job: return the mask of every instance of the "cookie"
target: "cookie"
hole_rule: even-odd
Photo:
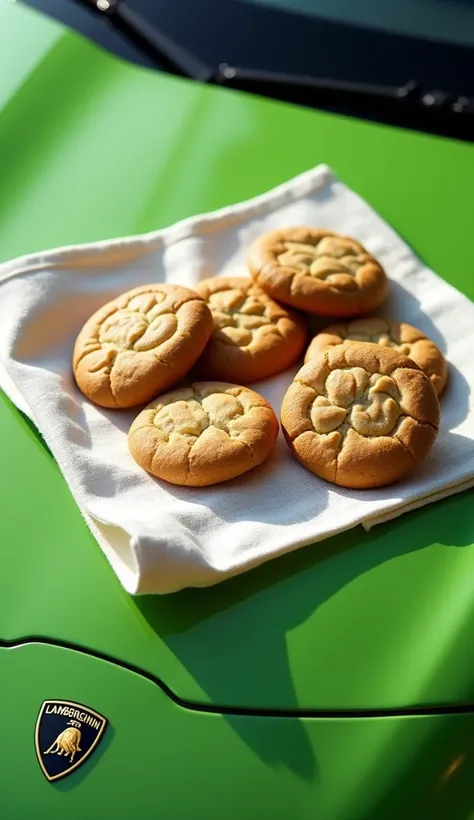
[[[294,227],[274,231],[259,238],[251,247],[248,257],[248,267],[255,281],[274,299],[311,313],[330,316],[356,316],[377,308],[386,298],[388,287],[386,274],[378,262],[355,240],[328,230],[302,227]]]
[[[293,365],[301,357],[307,338],[306,323],[298,314],[276,303],[250,278],[227,278],[213,277],[196,284],[196,290],[206,302],[212,314],[214,328],[212,336],[199,362],[199,372],[209,379],[223,379],[244,384],[265,379]]]
[[[430,379],[439,397],[443,391],[447,381],[448,370],[447,363],[441,351],[423,332],[406,323],[401,323],[377,317],[368,317],[347,323],[340,323],[331,325],[312,339],[305,356],[305,363],[324,350],[347,341],[359,341],[372,342],[385,347],[390,347],[407,356],[417,363]]]
[[[203,350],[212,332],[212,317],[204,301],[192,290],[179,286],[164,284],[153,284],[130,290],[102,307],[87,321],[77,337],[73,355],[73,369],[78,388],[94,403],[109,408],[124,408],[142,404],[172,386],[187,373]]]
[[[383,486],[398,480],[424,459],[436,438],[439,422],[439,402],[431,381],[413,361],[395,350],[370,343],[353,343],[336,346],[317,356],[301,368],[287,392],[282,403],[281,422],[287,443],[297,458],[307,469],[330,482],[349,488],[371,488]]]
[[[173,484],[198,487],[220,483],[244,473],[262,463],[274,449],[279,427],[275,414],[264,398],[248,388],[222,382],[202,382],[161,395],[141,412],[130,428],[128,440],[130,452],[139,465],[153,475]]]

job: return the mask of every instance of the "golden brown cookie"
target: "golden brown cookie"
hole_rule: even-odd
[[[263,462],[274,448],[279,428],[275,413],[263,397],[248,388],[221,382],[202,382],[161,395],[139,414],[129,430],[129,450],[139,465],[152,474],[170,483],[189,486],[205,486],[220,483],[242,474]]]
[[[248,257],[248,265],[253,278],[272,298],[311,313],[332,316],[355,316],[376,309],[386,298],[388,287],[386,274],[378,262],[355,240],[328,230],[302,227],[294,227],[274,231],[259,238],[251,247]]]
[[[298,314],[278,304],[265,293],[252,279],[243,277],[227,278],[213,277],[196,284],[196,290],[206,302],[212,313],[214,328],[212,336],[198,364],[199,372],[208,379],[224,379],[245,384],[264,379],[284,370],[294,364],[302,354],[307,337],[306,323]]]
[[[322,351],[346,341],[365,342],[371,342],[394,349],[416,362],[431,380],[439,397],[446,386],[448,370],[446,360],[437,346],[422,332],[409,324],[391,321],[378,317],[367,317],[349,322],[330,325],[312,339],[305,356],[305,363],[309,361]]]
[[[73,370],[78,387],[91,401],[108,408],[131,407],[144,403],[173,385],[187,373],[203,350],[212,332],[212,317],[204,301],[193,291],[184,287],[166,284],[154,284],[136,288],[125,293],[100,308],[86,323],[77,337],[73,357]]]
[[[334,346],[303,366],[288,389],[282,404],[281,423],[288,444],[295,455],[307,469],[330,482],[349,488],[373,488],[391,483],[402,477],[425,457],[436,438],[439,422],[439,404],[434,387],[428,378],[412,360],[392,349],[369,343],[353,343]]]

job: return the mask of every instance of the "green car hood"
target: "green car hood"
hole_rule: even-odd
[[[179,701],[265,711],[391,712],[433,705],[474,703],[474,598],[473,493],[465,493],[364,533],[361,528],[290,555],[212,589],[190,590],[167,597],[130,598],[120,586],[84,522],[53,459],[30,424],[4,397],[0,397],[2,456],[0,464],[1,521],[0,638],[5,647],[33,637],[116,661],[163,683]],[[17,5],[0,4],[0,256],[2,260],[44,248],[151,230],[192,214],[251,197],[320,162],[326,162],[381,213],[432,267],[459,289],[474,297],[471,249],[474,146],[362,122],[191,83],[122,63],[49,19]]]
[[[415,820],[472,820],[472,780],[474,772],[474,713],[375,718],[282,718],[229,714],[208,714],[180,707],[150,681],[119,666],[80,653],[51,646],[28,645],[0,651],[0,676],[4,686],[0,722],[2,737],[9,740],[0,747],[0,764],[11,776],[3,778],[0,788],[2,815],[6,820],[63,820],[128,820],[132,815],[144,820],[225,820]],[[35,757],[33,734],[40,704],[61,692],[80,705],[92,706],[110,722],[96,752],[68,778],[48,784]],[[31,686],[31,672],[35,669],[35,685]]]

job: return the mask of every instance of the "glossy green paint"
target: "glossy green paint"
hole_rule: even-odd
[[[286,557],[212,589],[187,591],[163,598],[131,599],[121,588],[86,527],[51,456],[28,422],[1,396],[2,457],[0,467],[2,574],[0,578],[0,638],[14,640],[31,634],[66,641],[122,659],[165,680],[178,696],[196,701],[269,708],[364,709],[474,702],[474,595],[474,525],[471,493],[466,493],[366,533],[358,529]],[[474,298],[469,238],[472,227],[474,146],[364,123],[181,81],[120,62],[60,26],[31,11],[4,3],[0,8],[0,259],[48,247],[144,231],[256,194],[322,161],[371,202],[440,274]]]
[[[185,710],[175,705],[157,686],[142,677],[111,664],[55,647],[36,645],[0,651],[0,673],[6,686],[0,718],[1,743],[0,750],[2,815],[9,820],[22,820],[38,817],[98,820],[102,818],[141,818],[232,820],[268,818],[281,820],[398,820],[402,817],[435,820],[473,820],[474,715],[357,719],[296,719],[211,715]],[[110,722],[102,743],[85,764],[67,778],[49,785],[37,764],[33,740],[35,721],[43,699],[62,697],[94,708],[106,716]],[[33,668],[36,676],[34,688],[30,683]]]

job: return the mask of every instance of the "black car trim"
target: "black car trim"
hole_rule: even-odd
[[[414,707],[365,709],[285,709],[239,706],[230,706],[203,703],[180,697],[160,678],[135,665],[95,650],[89,650],[70,642],[31,636],[14,640],[0,639],[0,649],[12,649],[29,645],[42,645],[65,649],[118,666],[147,680],[161,689],[164,694],[178,706],[188,711],[194,712],[249,717],[280,718],[354,719],[391,717],[412,717],[474,713],[474,703],[430,705],[422,705]]]

